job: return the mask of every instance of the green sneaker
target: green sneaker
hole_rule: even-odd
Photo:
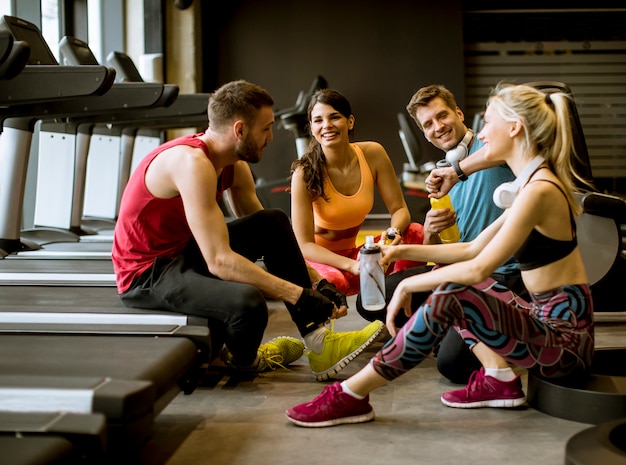
[[[236,364],[231,353],[227,349],[222,353],[221,357],[225,364],[239,371],[252,372],[258,373],[275,370],[279,368],[283,368],[297,360],[304,354],[304,345],[302,341],[293,337],[282,336],[273,339],[266,343],[261,345],[258,350],[259,356],[259,361],[257,365],[252,367],[241,367]]]
[[[275,370],[280,367],[283,368],[299,359],[304,353],[305,346],[302,340],[286,336],[282,336],[273,339],[266,343],[261,345],[258,350],[260,358],[258,372],[264,371]]]
[[[380,335],[384,328],[384,324],[380,321],[374,321],[361,330],[349,332],[338,333],[327,330],[324,339],[324,347],[321,354],[309,350],[307,354],[310,366],[317,381],[323,381],[335,376],[340,371],[344,368],[366,348]]]

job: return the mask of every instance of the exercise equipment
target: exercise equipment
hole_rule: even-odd
[[[81,289],[86,290],[83,299],[91,303],[100,288],[92,287],[72,288],[71,294],[53,287],[7,287],[0,314],[0,351],[4,354],[0,366],[0,422],[7,412],[28,415],[43,414],[56,418],[59,411],[74,410],[76,415],[103,415],[106,419],[109,453],[112,449],[124,452],[136,450],[150,434],[153,420],[178,393],[193,391],[210,356],[210,336],[206,321],[192,327],[188,317],[165,312],[124,309],[114,288],[103,288],[116,302],[115,306],[79,305]],[[0,95],[5,105],[0,112],[3,123],[2,156],[9,152],[12,156],[4,159],[10,187],[17,185],[17,191],[1,192],[19,206],[7,215],[13,235],[4,235],[2,244],[10,247],[12,254],[24,249],[19,233],[24,171],[35,121],[45,118],[73,119],[74,124],[91,124],[106,113],[115,114],[127,103],[144,99],[139,106],[147,108],[164,97],[163,86],[158,84],[132,84],[133,95],[118,101],[116,106],[111,95],[121,96],[123,87],[113,84],[111,69],[99,66],[81,66],[79,70],[90,69],[84,74],[71,72],[76,68],[52,65],[27,65],[12,81],[26,86],[3,86]],[[24,447],[31,447],[40,459],[73,460],[78,444],[55,432],[41,430],[38,445],[29,440],[16,444],[14,440],[6,442],[7,447],[26,460]],[[8,268],[14,267],[15,274],[27,274],[28,268],[38,266],[37,260],[15,260],[6,257],[0,262]],[[38,82],[39,76],[56,77],[88,91],[50,95],[39,89],[47,89],[52,94],[59,89],[66,90],[62,82]],[[111,262],[83,260],[79,275],[88,276],[91,267],[106,266],[112,277]],[[70,261],[50,260],[47,266],[60,272],[72,267]],[[104,81],[95,87],[91,81],[95,74]],[[41,63],[46,55],[39,53],[31,57]],[[25,429],[19,424],[4,429]],[[67,301],[52,306],[53,299]],[[90,86],[81,84],[81,78],[90,81]],[[149,96],[142,93],[143,88],[152,90]],[[29,307],[28,298],[39,301]],[[14,20],[20,27],[29,23]],[[139,114],[145,121],[152,116]],[[29,85],[37,90],[30,93]]]
[[[294,106],[281,110],[274,111],[275,118],[278,122],[278,127],[292,131],[295,140],[297,157],[299,158],[304,154],[309,143],[308,121],[307,108],[311,98],[315,91],[329,87],[324,77],[318,75],[314,79],[308,91],[300,91],[298,95]],[[257,195],[260,201],[265,208],[280,208],[289,215],[291,210],[290,205],[290,197],[289,193],[290,185],[289,175],[285,177],[269,181],[261,178],[256,180],[256,189]],[[236,216],[226,207],[227,213],[231,216]]]
[[[150,434],[153,420],[181,390],[192,392],[198,377],[198,355],[195,345],[185,337],[153,338],[126,336],[9,335],[3,334],[0,338],[0,349],[4,355],[0,363],[0,391],[3,395],[0,404],[0,411],[52,413],[62,411],[77,413],[100,413],[106,417],[109,447],[120,450],[127,448],[137,449]]]
[[[97,413],[89,414],[81,414],[65,412],[28,412],[0,411],[0,449],[2,453],[2,464],[7,465],[77,464],[100,464],[107,453],[107,442],[106,417],[102,414]]]
[[[400,181],[409,210],[411,214],[412,221],[423,223],[427,212],[430,208],[430,204],[425,184],[425,179],[436,166],[434,160],[422,160],[423,155],[417,132],[417,128],[415,123],[411,122],[405,112],[398,112],[397,117],[399,127],[398,133],[407,157],[408,162],[403,164],[403,170],[401,176]]]
[[[583,423],[597,424],[622,418],[626,418],[626,370],[623,362],[626,358],[626,349],[601,349],[596,351],[589,374],[575,379],[545,379],[529,372],[527,397],[529,405],[542,412],[553,416]]]
[[[621,465],[626,463],[626,418],[608,422],[584,430],[574,435],[567,441],[565,453],[565,465]]]

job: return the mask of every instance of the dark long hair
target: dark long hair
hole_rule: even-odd
[[[326,159],[321,146],[313,136],[311,139],[306,151],[301,158],[293,162],[291,166],[291,174],[293,174],[298,167],[302,168],[303,176],[308,194],[314,201],[321,197],[327,201],[328,199],[324,191],[324,177],[326,173]],[[309,103],[307,111],[310,132],[311,114],[314,106],[318,103],[327,104],[348,119],[352,114],[351,106],[347,98],[337,91],[332,89],[320,89],[313,94]],[[351,141],[353,138],[353,129],[348,133]]]

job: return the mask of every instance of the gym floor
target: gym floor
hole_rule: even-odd
[[[180,394],[156,419],[153,435],[140,453],[142,465],[159,465],[220,464],[226,465],[271,464],[376,464],[456,464],[559,465],[564,463],[566,442],[575,434],[593,425],[553,417],[529,407],[518,409],[453,409],[444,406],[438,399],[443,391],[459,388],[445,380],[438,372],[432,358],[394,382],[374,392],[371,399],[377,418],[370,423],[319,429],[299,428],[288,422],[283,414],[286,408],[311,399],[319,393],[326,383],[315,382],[305,356],[285,370],[274,371],[246,381],[216,372],[190,395]],[[270,321],[264,340],[281,335],[298,335],[283,304],[270,302]],[[597,323],[597,347],[626,347],[626,323]],[[350,297],[350,315],[335,322],[335,331],[360,330],[366,323],[355,310],[355,297]],[[378,342],[341,372],[336,379],[342,380],[359,370],[382,343]],[[524,387],[527,382],[526,373],[521,369]]]

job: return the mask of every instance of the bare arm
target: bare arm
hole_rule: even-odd
[[[529,232],[525,234],[518,230],[515,237],[511,241],[504,240],[511,227],[504,228],[505,220],[507,213],[505,212],[473,241],[466,243],[455,243],[435,245],[411,245],[384,248],[385,253],[390,249],[390,256],[385,255],[382,261],[392,260],[394,255],[399,255],[440,263],[450,263],[449,265],[435,269],[427,273],[405,279],[398,285],[388,306],[386,324],[392,336],[396,334],[395,318],[402,310],[408,318],[412,315],[411,298],[412,293],[434,290],[442,282],[452,282],[464,285],[470,285],[483,281],[499,266],[507,260],[519,247]],[[394,250],[402,248],[406,250]]]
[[[227,226],[221,210],[216,200],[217,174],[212,164],[201,151],[187,149],[184,155],[162,160],[165,166],[160,166],[172,193],[179,193],[182,198],[190,228],[211,273],[225,280],[249,284],[259,289],[266,295],[279,300],[295,304],[302,293],[302,288],[272,275],[240,255],[234,252],[230,247]]]
[[[506,214],[503,214],[471,242],[464,242],[458,243],[414,245],[407,244],[394,247],[386,246],[382,246],[383,256],[383,263],[386,264],[402,259],[416,261],[429,261],[437,263],[446,264],[469,260],[476,257],[489,243],[494,237],[502,226]]]
[[[411,252],[410,255],[428,255],[429,259],[445,263],[454,257],[463,260],[421,275],[408,278],[399,284],[388,307],[387,324],[393,325],[394,318],[401,310],[410,316],[410,294],[433,289],[442,282],[453,282],[465,285],[471,285],[482,281],[517,251],[526,240],[534,227],[542,233],[561,240],[568,240],[572,234],[568,218],[569,212],[565,199],[556,187],[548,183],[531,183],[523,189],[512,206],[473,241],[469,243],[423,246],[433,248],[426,254],[425,250]],[[587,279],[579,250],[577,248],[567,256],[555,262],[522,273],[525,285],[530,292],[541,292],[568,284],[586,283]],[[384,248],[394,254],[398,248]],[[395,333],[395,329],[392,325],[391,333]]]
[[[225,199],[228,203],[232,211],[238,218],[264,209],[257,195],[254,180],[249,166],[245,161],[240,161],[234,164],[234,181],[232,186],[224,192]]]
[[[329,265],[355,274],[359,273],[359,262],[337,254],[315,243],[314,234],[314,220],[312,204],[311,200],[307,192],[303,178],[302,170],[298,168],[292,177],[291,186],[291,219],[295,235],[304,257],[308,260]]]
[[[437,168],[431,171],[425,182],[427,188],[430,194],[429,197],[439,198],[448,193],[453,186],[459,181],[458,175],[453,167],[446,167],[444,168]],[[479,171],[501,165],[502,161],[497,161],[485,160],[483,147],[462,160],[459,165],[463,172],[468,176]]]
[[[390,227],[396,228],[401,232],[405,231],[411,220],[410,213],[403,195],[401,187],[390,159],[382,145],[376,142],[360,142],[358,144],[361,148],[372,171],[377,188],[391,216]],[[398,237],[394,239],[393,244],[399,244],[402,239]],[[386,231],[383,231],[382,240],[386,238]]]

